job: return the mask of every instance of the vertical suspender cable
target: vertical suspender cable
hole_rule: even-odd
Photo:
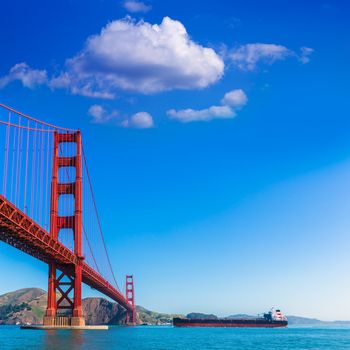
[[[28,176],[28,171],[29,153],[29,138],[30,132],[29,130],[30,122],[28,119],[27,126],[28,126],[27,133],[26,145],[26,149],[25,154],[26,152],[25,167],[24,188],[24,211],[27,215],[27,194]]]
[[[47,136],[46,153],[46,174],[45,179],[46,177],[46,181],[45,192],[46,190],[45,197],[45,216],[46,220],[45,223],[45,227],[48,231],[48,221],[47,221],[49,217],[49,174],[49,165],[50,145],[50,134],[51,133],[47,132]]]
[[[17,133],[18,139],[17,137],[16,148],[16,155],[15,178],[14,195],[13,202],[16,206],[17,204],[17,196],[19,177],[19,155],[20,137],[20,133],[21,129],[19,128],[18,128]],[[21,122],[21,117],[19,117],[18,125],[20,126]]]
[[[10,128],[9,124],[11,123],[11,112],[9,112],[8,115],[8,124],[6,127],[6,134],[5,147],[4,166],[3,185],[3,195],[6,196],[7,183],[7,179],[8,173],[7,175],[8,170],[9,150],[9,142],[10,132]]]
[[[18,147],[17,153],[18,160],[17,158],[17,163],[16,178],[17,178],[16,182],[16,186],[15,203],[18,207],[20,203],[20,194],[22,178],[21,178],[22,158],[22,130],[23,129],[19,128],[18,133],[18,143],[17,147]],[[19,126],[21,126],[21,117],[19,117]]]
[[[41,226],[44,226],[42,222],[42,214],[44,198],[43,199],[44,179],[44,163],[43,165],[44,157],[43,149],[44,145],[44,134],[43,129],[44,131],[44,126],[42,126],[41,139],[39,150],[40,150],[39,157],[40,157],[40,161],[39,176],[40,174],[39,181],[38,191],[39,193],[39,222]]]
[[[31,180],[30,207],[30,212],[31,216],[34,216],[34,205],[35,197],[34,199],[35,187],[35,180],[36,160],[36,144],[37,130],[33,131],[32,151],[33,155],[32,158]],[[35,129],[37,129],[37,122],[35,125]]]
[[[12,161],[11,168],[11,175],[10,173],[11,179],[10,196],[10,200],[13,201],[14,190],[15,172],[15,161],[16,155],[15,157],[16,147],[16,133],[18,129],[14,127],[13,131],[13,135],[12,150],[12,158],[11,163]]]

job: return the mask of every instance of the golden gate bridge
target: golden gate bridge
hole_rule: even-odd
[[[53,327],[57,326],[84,327],[85,323],[82,305],[82,283],[92,287],[121,305],[125,310],[125,319],[127,324],[135,324],[136,318],[134,295],[134,283],[132,274],[126,276],[124,294],[119,288],[109,256],[103,233],[84,150],[80,131],[56,126],[28,116],[0,103],[0,146],[3,150],[3,165],[0,201],[0,240],[48,264],[48,296],[46,312],[43,321],[44,326]]]

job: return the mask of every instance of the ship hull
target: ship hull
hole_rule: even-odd
[[[243,328],[279,328],[288,326],[288,321],[268,321],[264,319],[255,319],[251,320],[243,319],[189,319],[173,318],[173,325],[176,327],[220,327]]]

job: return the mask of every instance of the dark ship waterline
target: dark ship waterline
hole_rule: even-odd
[[[253,327],[270,328],[285,327],[288,325],[288,321],[286,317],[282,314],[280,310],[276,310],[272,309],[270,312],[266,313],[261,317],[253,318],[225,318],[227,319],[219,318],[215,319],[197,318],[177,318],[179,317],[173,319],[173,325],[176,327]]]

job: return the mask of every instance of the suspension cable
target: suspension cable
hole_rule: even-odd
[[[113,278],[114,281],[118,289],[119,291],[120,289],[116,279],[112,266],[107,249],[106,244],[103,233],[100,219],[96,203],[94,192],[92,186],[90,175],[88,168],[87,163],[85,152],[83,146],[82,147],[82,152],[87,174],[89,186],[92,197],[93,202],[96,215],[99,228],[99,230],[102,240],[104,248],[108,262]]]
[[[45,126],[50,127],[57,130],[63,130],[69,132],[73,132],[77,131],[77,130],[66,128],[61,127],[48,123],[41,121],[37,119],[24,114],[12,108],[1,103],[0,102],[0,107],[1,107],[19,115],[30,120],[38,123]]]
[[[52,133],[56,131],[53,129],[41,130],[43,129],[29,127],[24,125],[15,124],[3,121],[0,120],[0,124],[6,125],[12,127],[14,127],[20,129],[24,129],[30,131],[39,131],[41,132]]]

